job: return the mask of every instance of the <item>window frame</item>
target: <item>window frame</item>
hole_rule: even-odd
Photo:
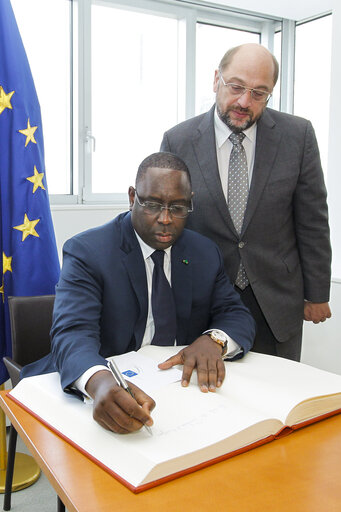
[[[281,97],[280,110],[292,113],[293,107],[294,34],[295,26],[294,21],[216,5],[206,5],[193,1],[180,0],[176,2],[169,0],[70,0],[72,9],[71,21],[72,41],[72,53],[71,57],[72,73],[71,93],[72,97],[72,114],[71,118],[72,128],[71,152],[72,156],[71,169],[71,179],[73,174],[73,194],[50,194],[51,204],[94,204],[101,205],[110,204],[116,208],[127,208],[127,199],[125,194],[115,193],[93,193],[91,189],[92,177],[92,152],[96,134],[92,134],[91,113],[91,7],[93,3],[179,19],[179,43],[178,47],[179,91],[178,122],[195,116],[196,42],[196,24],[200,23],[259,33],[261,43],[273,51],[275,32],[282,30],[281,80]],[[282,49],[287,47],[288,51]]]

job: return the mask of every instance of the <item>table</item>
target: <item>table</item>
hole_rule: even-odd
[[[189,512],[211,510],[233,512],[332,512],[339,512],[341,505],[341,415],[335,416],[299,430],[287,436],[214,465],[135,495],[111,476],[6,396],[8,392],[2,391],[0,395],[0,405],[13,424],[44,473],[70,512],[100,511],[105,512],[147,512],[160,510],[164,512],[178,512],[181,508]]]

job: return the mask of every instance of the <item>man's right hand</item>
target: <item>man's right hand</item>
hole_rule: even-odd
[[[88,381],[86,385],[86,391],[94,399],[93,412],[93,417],[102,427],[117,433],[128,433],[136,431],[142,428],[144,424],[150,426],[154,423],[150,414],[155,406],[154,400],[137,387],[130,383],[128,384],[134,395],[135,401],[128,392],[118,385],[110,372],[104,370],[95,373]]]

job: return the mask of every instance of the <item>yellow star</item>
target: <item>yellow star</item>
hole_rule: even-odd
[[[35,231],[35,227],[40,220],[41,219],[37,219],[30,221],[25,212],[24,223],[21,225],[19,225],[12,228],[15,229],[19,230],[23,232],[22,239],[23,242],[29,235],[39,237],[39,234]]]
[[[9,92],[11,93],[6,94],[3,88],[0,85],[0,115],[6,108],[10,109],[14,109],[13,108],[10,101],[15,91]]]
[[[20,130],[18,132],[26,136],[25,148],[27,146],[29,142],[32,142],[36,144],[36,141],[34,137],[34,134],[37,129],[37,126],[35,126],[31,127],[29,118],[28,117],[27,127],[26,129]]]
[[[30,177],[26,178],[26,179],[34,184],[33,189],[33,194],[35,193],[38,187],[41,187],[44,191],[45,189],[45,188],[42,182],[43,176],[44,178],[44,173],[38,173],[38,172],[35,165],[34,168],[34,175]]]
[[[12,257],[7,257],[5,253],[3,251],[3,275],[8,271],[12,272],[12,268],[11,265],[12,261]]]
[[[4,284],[3,282],[0,288],[0,294],[2,294],[2,300],[4,303]]]

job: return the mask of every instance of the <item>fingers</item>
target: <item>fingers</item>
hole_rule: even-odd
[[[177,354],[158,365],[160,369],[165,370],[175,365],[183,364],[182,383],[184,387],[188,386],[194,369],[197,369],[198,384],[202,392],[206,392],[210,391],[214,392],[216,388],[221,386],[225,377],[225,365],[221,358],[221,354],[222,350],[219,344],[212,341],[210,337],[206,335],[202,335],[190,345],[182,350]]]
[[[221,358],[215,360],[199,361],[197,365],[198,384],[202,392],[214,392],[216,388],[221,386],[224,380],[225,376],[225,366]]]
[[[144,424],[151,426],[153,423],[149,413],[149,409],[146,405],[143,409],[125,390],[116,385],[115,388],[108,393],[106,401],[100,400],[94,402],[93,415],[94,419],[104,427],[117,433],[127,433],[136,431],[142,428]]]
[[[321,322],[325,322],[326,320],[331,317],[331,311],[329,307],[328,303],[312,303],[307,301],[304,305],[304,319],[307,321],[312,321],[315,325]]]
[[[177,365],[181,365],[183,364],[183,360],[182,355],[183,350],[182,350],[177,354],[169,358],[165,361],[161,363],[158,364],[158,367],[163,370],[165,370]]]
[[[198,383],[200,387],[199,374],[199,369],[198,362],[195,356],[196,355],[190,355],[186,357],[185,357],[183,365],[182,382],[182,386],[187,387],[190,381],[194,368],[197,367],[198,377]],[[204,366],[203,364],[202,367]]]
[[[129,386],[133,393],[135,400],[146,413],[147,413],[149,417],[151,412],[155,407],[155,401],[148,395],[139,388],[133,384],[129,382]],[[150,425],[154,423],[150,417],[151,423]],[[146,423],[149,425],[148,421]]]
[[[93,375],[89,380],[86,387],[87,391],[94,400],[93,411],[93,418],[103,427],[114,432],[123,434],[136,431],[142,428],[144,424],[151,426],[153,423],[150,413],[155,406],[155,402],[140,389],[132,385],[132,390],[134,394],[134,398],[126,391],[118,385],[110,373],[106,371],[100,371]]]

